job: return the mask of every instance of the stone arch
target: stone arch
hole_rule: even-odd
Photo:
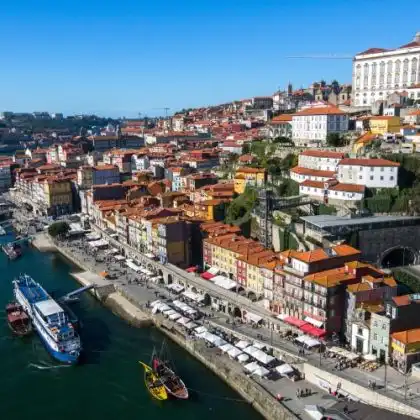
[[[232,313],[233,317],[238,318],[242,318],[242,313],[239,307],[235,306],[233,309]]]
[[[167,277],[167,283],[168,285],[173,283],[173,278],[172,274],[168,274]]]
[[[211,298],[209,294],[207,293],[205,293],[204,296],[203,304],[206,305],[206,306],[211,304]]]
[[[253,291],[249,291],[247,294],[248,299],[249,299],[254,302],[257,301],[257,296]]]
[[[419,259],[418,256],[418,251],[408,246],[397,245],[399,246],[392,247],[383,252],[379,259],[380,266],[384,268],[388,268],[413,264],[417,263]]]
[[[191,292],[196,293],[197,295],[198,292],[196,287],[194,286],[192,287],[191,288]]]

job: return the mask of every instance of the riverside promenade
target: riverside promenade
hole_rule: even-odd
[[[241,325],[234,328],[236,335],[241,334],[251,340],[262,340],[271,345],[275,351],[275,355],[280,354],[284,360],[294,364],[300,371],[304,372],[310,382],[304,383],[310,386],[316,385],[320,390],[317,398],[310,401],[305,399],[297,404],[293,395],[283,405],[289,404],[291,410],[302,418],[307,416],[303,406],[307,404],[317,404],[327,408],[333,403],[325,398],[326,384],[330,384],[332,388],[339,384],[345,384],[344,391],[358,400],[367,404],[371,404],[380,408],[387,408],[395,412],[420,418],[420,413],[415,406],[411,405],[414,401],[401,401],[401,397],[395,400],[381,390],[372,391],[359,385],[367,381],[366,374],[354,368],[356,374],[354,378],[351,372],[335,372],[331,361],[321,359],[318,354],[306,354],[304,358],[296,356],[297,349],[294,345],[275,336],[267,329],[252,329],[247,325]],[[125,270],[115,279],[106,281],[113,284],[117,293],[125,297],[124,301],[140,309],[146,316],[150,316],[144,306],[146,302],[156,299],[156,294],[169,293],[159,285],[146,286],[129,284],[130,278],[135,275]],[[107,268],[104,264],[95,262],[81,250],[76,247],[65,242],[60,242],[58,251],[84,269],[99,273]],[[291,384],[267,382],[263,384],[264,388],[274,396],[278,393],[290,396]],[[224,328],[229,327],[226,323],[227,316],[222,313],[215,313],[210,321]],[[114,305],[113,312],[127,319],[126,313],[118,313]],[[47,247],[48,238],[41,240],[41,244]],[[393,392],[402,393],[402,389],[397,389]]]

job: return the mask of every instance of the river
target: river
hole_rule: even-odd
[[[85,294],[78,303],[73,304],[72,308],[81,321],[82,326],[81,333],[84,349],[81,365],[71,367],[60,365],[50,358],[36,334],[23,338],[14,337],[9,329],[3,312],[0,324],[0,369],[2,381],[0,389],[0,408],[1,418],[11,418],[15,420],[38,419],[82,420],[87,419],[139,419],[206,420],[239,418],[243,420],[260,419],[259,415],[233,391],[181,348],[169,341],[168,346],[176,367],[189,388],[193,390],[189,401],[168,401],[161,403],[151,399],[144,386],[142,372],[137,360],[149,361],[153,347],[160,347],[164,336],[154,328],[137,329],[130,326],[107,310],[89,294]],[[75,269],[55,254],[45,254],[26,247],[23,257],[19,261],[10,262],[2,252],[0,256],[0,308],[4,307],[12,298],[11,280],[21,272],[26,272],[44,285],[47,290],[58,296],[79,287],[69,273]],[[11,239],[9,237],[0,237],[1,243]]]

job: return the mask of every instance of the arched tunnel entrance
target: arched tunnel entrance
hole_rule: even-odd
[[[381,260],[381,264],[382,268],[391,268],[401,266],[408,265],[416,263],[417,257],[417,253],[413,249],[409,247],[398,246],[384,252]]]

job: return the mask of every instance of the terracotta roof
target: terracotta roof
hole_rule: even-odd
[[[411,116],[420,116],[420,109],[416,110],[415,110],[409,113],[408,115]]]
[[[411,302],[410,295],[404,295],[400,296],[397,296],[392,298],[393,302],[399,307],[400,306],[405,306],[410,305]]]
[[[372,288],[370,284],[368,283],[360,282],[360,283],[348,285],[347,288],[348,291],[352,293],[354,293],[371,290]]]
[[[294,252],[291,257],[302,261],[307,263],[318,262],[316,261],[326,260],[330,258],[336,257],[340,257],[354,255],[360,255],[360,251],[348,245],[338,245],[331,248],[327,251],[322,248],[316,248],[315,250],[302,252]]]
[[[308,156],[312,157],[325,158],[342,159],[345,157],[345,153],[331,151],[321,150],[306,150],[299,154],[302,156]]]
[[[107,164],[103,164],[105,165],[99,165],[92,168],[97,171],[106,170],[117,169],[119,168],[115,165]]]
[[[356,54],[357,55],[374,54],[389,51],[389,50],[382,48],[371,48],[369,49],[364,51]]]
[[[420,42],[414,41],[413,41],[409,43],[401,46],[399,47],[400,49],[403,48],[411,48],[420,47]]]
[[[376,139],[377,137],[377,135],[376,134],[366,133],[362,135],[362,136],[357,139],[355,143],[357,144],[361,144],[368,143]]]
[[[398,341],[404,344],[411,344],[420,342],[420,328],[416,328],[418,329],[413,329],[394,333],[391,335],[393,339]]]
[[[246,167],[242,167],[237,169],[236,174],[243,173],[254,173],[256,174],[261,173],[265,173],[267,169],[263,168]]]
[[[335,176],[335,172],[333,171],[316,170],[297,166],[297,167],[292,168],[290,171],[295,173],[298,174],[310,176],[316,176],[326,178],[332,178]]]
[[[368,119],[373,120],[391,120],[396,118],[400,118],[399,117],[393,116],[373,116]]]
[[[351,184],[347,184],[337,183],[337,184],[329,186],[328,190],[336,191],[351,192],[362,193],[366,190],[364,185]],[[299,185],[304,186],[316,188],[324,190],[325,188],[325,183],[321,181],[318,181],[306,180]]]
[[[292,120],[292,114],[282,114],[273,118],[270,123],[280,123],[278,122],[284,123],[291,122]]]
[[[320,106],[318,107],[316,106],[304,109],[294,114],[292,115],[294,116],[319,115],[345,115],[345,112],[341,111],[338,107],[331,105],[328,105],[324,106]]]
[[[349,158],[341,160],[338,164],[339,165],[362,166],[375,167],[399,167],[400,165],[399,163],[384,159],[354,159]]]
[[[247,154],[240,156],[238,160],[241,162],[251,162],[256,159],[256,157],[250,154]]]
[[[313,282],[319,284],[325,287],[333,287],[339,284],[343,281],[348,281],[356,279],[353,274],[346,272],[345,266],[340,268],[332,269],[319,272],[305,276],[303,280]]]

